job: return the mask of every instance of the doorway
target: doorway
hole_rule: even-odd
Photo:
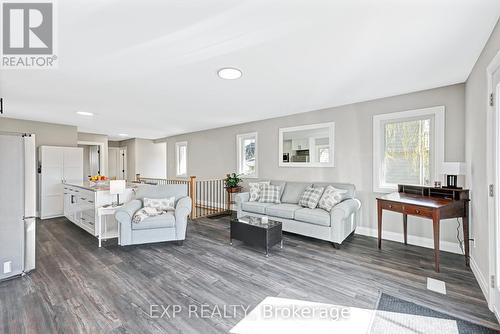
[[[487,174],[489,187],[488,192],[489,249],[489,278],[490,278],[488,302],[490,309],[494,312],[498,319],[500,319],[500,194],[499,190],[500,182],[500,101],[500,54],[499,52],[490,65],[487,70],[488,82],[488,91],[490,95],[488,99],[487,125]]]
[[[109,150],[108,156],[109,178],[117,180],[127,180],[127,152],[126,147],[109,147],[108,152]]]

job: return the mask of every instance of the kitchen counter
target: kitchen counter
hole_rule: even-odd
[[[104,181],[104,183],[102,183],[96,184],[95,182],[87,181],[71,181],[64,184],[67,186],[77,187],[80,188],[96,192],[103,191],[109,191],[109,181]],[[137,188],[137,185],[132,183],[127,183],[126,185],[126,189],[133,189]]]

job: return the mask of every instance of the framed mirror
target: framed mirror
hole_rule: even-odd
[[[279,128],[279,167],[334,167],[334,122],[323,123],[285,128]]]

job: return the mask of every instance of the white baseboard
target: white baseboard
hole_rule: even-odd
[[[434,249],[434,243],[432,239],[412,235],[408,235],[408,244]],[[440,250],[458,254],[463,254],[458,243],[444,241],[440,241]],[[403,243],[404,237],[402,233],[399,233],[390,231],[386,231],[382,230],[382,239],[387,240],[394,241]],[[373,237],[378,237],[377,229],[367,228],[369,227],[358,226],[355,232],[357,234]]]
[[[471,256],[470,259],[470,266],[473,273],[486,299],[491,310],[493,311],[489,296],[490,292],[489,285],[488,281],[489,282],[480,270],[473,256]],[[496,313],[497,317],[498,319],[498,315]]]

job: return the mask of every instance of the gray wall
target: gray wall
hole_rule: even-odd
[[[489,93],[487,87],[486,69],[494,57],[500,51],[500,26],[498,22],[474,67],[466,83],[466,160],[469,167],[468,184],[471,189],[471,211],[472,217],[471,221],[472,235],[475,239],[475,247],[471,249],[474,263],[482,276],[479,280],[483,280],[487,290],[489,279],[489,270],[488,262],[489,258],[488,247],[488,193],[486,141],[487,119],[487,102]]]
[[[464,103],[464,84],[450,86],[349,105],[227,127],[198,132],[166,138],[167,142],[168,175],[175,176],[175,141],[188,141],[188,175],[194,175],[200,178],[219,178],[236,169],[236,134],[258,131],[259,178],[294,180],[351,182],[356,185],[359,197],[363,203],[361,225],[371,229],[376,229],[375,198],[376,194],[372,192],[372,115],[442,105],[446,106],[446,123],[445,160],[450,161],[465,161],[464,122],[465,118]],[[335,121],[335,168],[278,168],[278,128],[323,122]],[[432,239],[432,225],[427,221],[417,222],[418,218],[410,218],[409,234]],[[402,233],[402,225],[400,216],[388,212],[384,223],[384,230]],[[442,240],[456,243],[456,221],[442,224]]]
[[[33,133],[36,135],[36,146],[46,145],[55,146],[77,146],[77,126],[62,125],[49,123],[23,120],[0,117],[0,131],[10,132]]]

